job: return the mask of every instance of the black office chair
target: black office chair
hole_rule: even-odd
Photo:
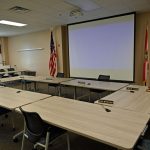
[[[1,72],[0,77],[1,78],[10,77],[5,73],[3,72],[7,72],[3,69],[0,69],[0,74]]]
[[[56,77],[64,78],[62,77],[64,77],[64,73],[58,72]]]
[[[145,139],[141,140],[141,143],[137,145],[135,149],[138,150],[150,150],[150,139]]]
[[[3,115],[6,120],[8,118],[8,114],[12,112],[12,111],[3,107],[0,107],[0,116],[3,117]],[[14,123],[12,118],[10,118],[12,122],[13,130],[15,130]],[[1,126],[3,126],[4,125],[1,121]]]
[[[0,73],[2,74],[0,74],[0,78],[3,78],[4,74],[5,73],[1,73],[2,72],[6,72],[5,71],[4,69],[0,69]]]
[[[14,73],[8,73],[8,74],[10,77],[19,76],[18,74],[14,72]],[[13,68],[8,68],[7,70],[9,71],[7,72],[11,71],[15,71],[15,69]]]
[[[50,90],[51,85],[53,87],[55,87],[55,94],[56,96],[59,90],[58,89],[59,85],[54,83],[49,83],[48,86],[48,93]],[[56,76],[56,77],[63,78],[64,77],[64,73],[58,72]]]
[[[109,81],[110,79],[110,75],[99,75],[98,80],[99,81]]]
[[[104,91],[105,93],[105,90],[94,89],[90,89],[89,102],[91,99],[91,93],[93,92],[94,93],[98,93],[99,95],[99,99],[100,97],[100,93],[101,95]],[[110,79],[110,75],[100,75],[102,74],[99,75],[97,80],[100,81],[109,81]]]
[[[24,133],[23,132],[22,146],[21,150],[23,150],[24,146],[25,137],[26,138],[31,142],[34,144],[34,150],[38,147],[36,146],[40,146],[42,147],[46,149],[44,150],[48,150],[48,146],[57,138],[66,133],[66,130],[61,129],[52,125],[47,124],[47,123],[42,120],[38,113],[34,112],[28,112],[24,111],[20,106],[20,109],[24,117],[25,122]],[[70,148],[69,137],[67,133],[67,141],[68,150],[70,150]]]

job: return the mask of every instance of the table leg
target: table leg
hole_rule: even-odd
[[[76,85],[74,88],[74,99],[76,99]]]
[[[36,82],[34,82],[34,91],[36,91]]]
[[[27,90],[27,85],[26,81],[24,82],[25,86],[25,90]]]
[[[61,96],[61,85],[59,84],[58,88],[59,96]]]

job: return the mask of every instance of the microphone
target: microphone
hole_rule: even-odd
[[[15,93],[20,93],[22,91],[18,91]]]
[[[104,107],[104,105],[101,105],[103,109],[107,112],[111,112],[111,110],[107,108]]]

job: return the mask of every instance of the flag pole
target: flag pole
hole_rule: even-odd
[[[147,21],[147,53],[148,51],[147,56],[148,65],[147,68],[147,82],[148,90],[150,90],[150,57],[149,54],[150,56],[149,49],[149,43],[148,42],[149,42],[148,38],[149,40],[148,29],[148,23]]]

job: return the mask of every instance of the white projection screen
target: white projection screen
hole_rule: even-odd
[[[100,74],[106,75],[110,75],[111,80],[119,81],[132,82],[134,81],[134,31],[135,13],[131,13],[129,14],[125,14],[91,21],[78,23],[74,24],[68,24],[69,54],[70,77],[84,78],[97,79]]]

